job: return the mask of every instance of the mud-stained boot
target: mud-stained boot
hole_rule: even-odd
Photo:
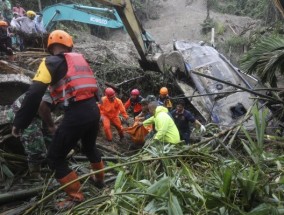
[[[94,182],[94,184],[97,188],[102,189],[104,186],[105,188],[104,177],[104,171],[102,171],[100,172],[95,174],[95,176],[92,176],[92,178]],[[95,163],[91,163],[91,166],[92,170],[96,171],[99,170],[104,169],[104,165],[103,161],[102,161]]]
[[[64,188],[64,190],[68,195],[69,197],[66,199],[60,202],[57,202],[55,208],[58,210],[62,211],[67,210],[71,208],[77,204],[85,200],[82,192],[80,191],[81,187],[81,185],[79,181],[77,181],[73,183]],[[64,177],[60,179],[57,179],[60,184],[63,185],[64,185],[78,178],[77,173],[73,171]]]
[[[41,176],[41,164],[39,163],[35,163],[29,162],[28,164],[30,179],[36,181],[41,181],[44,179]]]

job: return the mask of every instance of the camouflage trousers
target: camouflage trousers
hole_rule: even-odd
[[[21,136],[20,135],[20,140],[23,145],[26,154],[28,158],[28,162],[33,163],[41,163],[43,159],[45,159],[47,151],[41,127],[42,127],[42,120],[35,116],[31,123],[27,128],[23,130]],[[14,120],[15,114],[12,110],[8,110],[6,113],[7,119],[11,124]]]

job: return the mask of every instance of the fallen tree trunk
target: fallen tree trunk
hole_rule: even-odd
[[[12,202],[17,200],[26,199],[37,195],[42,192],[42,191],[44,188],[44,186],[40,186],[40,187],[31,188],[23,190],[17,191],[9,192],[2,194],[0,194],[0,204],[6,203],[8,202]]]

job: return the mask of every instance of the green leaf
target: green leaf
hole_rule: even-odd
[[[202,190],[199,186],[199,185],[195,183],[196,184],[191,184],[192,192],[193,190],[193,195],[197,197],[197,198],[203,200],[201,201],[205,201],[205,200],[202,194],[201,195],[201,190]]]
[[[229,168],[227,168],[224,173],[223,180],[223,191],[226,197],[228,198],[230,194],[231,187],[232,177],[232,170]]]
[[[160,211],[166,211],[168,207],[167,206],[167,202],[165,201],[158,201],[154,199],[152,201],[148,203],[144,209],[144,211],[149,213],[150,214],[155,214]]]
[[[187,166],[185,163],[180,160],[179,160],[181,163],[183,167],[183,169],[187,176],[190,181],[190,186],[192,189],[194,196],[195,196],[199,199],[200,199],[204,202],[205,202],[205,198],[203,196],[201,187],[194,181],[196,181],[196,177]]]
[[[256,164],[258,164],[259,158],[256,156],[254,154],[248,145],[242,140],[243,141],[241,141],[243,145],[245,150],[250,157],[254,162]]]
[[[125,176],[124,178],[125,174],[125,172],[124,171],[120,171],[118,174],[118,175],[115,182],[114,189],[116,191],[120,188],[121,188],[122,185],[125,180],[124,181]]]
[[[169,192],[170,188],[170,178],[168,177],[163,177],[163,178],[158,181],[157,181],[147,189],[147,193],[152,194],[159,196],[164,196]]]
[[[173,196],[170,192],[168,206],[168,215],[183,215],[183,213],[181,207],[177,198],[174,194]]]
[[[263,203],[265,204],[261,204],[245,215],[269,215],[267,214],[271,215],[276,214],[274,215],[278,214],[277,209],[277,208],[270,205]]]
[[[283,37],[277,37],[273,36],[264,39],[258,43],[253,49],[249,51],[242,57],[241,62],[241,66],[243,70],[250,74],[257,74],[261,79],[262,83],[269,82],[272,86],[276,87],[276,73],[284,74],[283,66],[284,56],[284,41]]]
[[[144,185],[149,186],[151,186],[151,182],[148,180],[145,179],[138,181]]]
[[[2,164],[2,169],[3,173],[8,177],[6,178],[14,178],[14,175],[7,166],[7,165],[2,163],[1,166]]]

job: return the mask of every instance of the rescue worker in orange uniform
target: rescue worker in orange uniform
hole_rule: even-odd
[[[131,92],[131,96],[126,102],[124,105],[124,106],[126,110],[131,106],[133,107],[134,117],[134,118],[141,113],[142,109],[142,107],[141,102],[143,98],[144,97],[140,96],[140,91],[137,89],[133,89]]]
[[[63,30],[55,30],[49,35],[47,48],[52,55],[44,58],[39,67],[31,85],[25,97],[21,107],[16,114],[13,124],[12,132],[13,136],[18,137],[23,129],[27,128],[37,111],[43,96],[48,86],[54,103],[63,103],[65,111],[63,120],[56,131],[51,144],[48,149],[47,160],[49,167],[55,171],[55,177],[60,184],[64,185],[78,178],[76,172],[68,167],[68,163],[66,159],[68,152],[81,140],[84,152],[89,160],[93,170],[100,170],[105,167],[101,159],[101,154],[96,147],[96,140],[99,127],[100,113],[94,95],[97,91],[97,84],[92,71],[82,54],[71,53],[73,46],[73,41],[71,36]],[[84,200],[80,182],[77,181],[64,188],[69,197],[63,201],[55,203],[58,210],[67,209]],[[104,180],[104,172],[100,172],[93,177],[97,186],[102,187]]]
[[[169,111],[173,108],[173,106],[169,96],[168,95],[168,89],[166,87],[162,87],[160,90],[160,94],[157,100],[159,105],[166,107]]]
[[[123,105],[122,101],[118,98],[116,97],[115,92],[112,88],[106,88],[104,97],[102,97],[100,107],[101,117],[103,124],[104,129],[107,140],[110,142],[112,141],[112,137],[111,124],[113,124],[116,128],[119,134],[121,140],[123,139],[124,135],[123,133],[121,119],[120,121],[119,114],[121,114],[124,118],[126,120],[130,119]]]

